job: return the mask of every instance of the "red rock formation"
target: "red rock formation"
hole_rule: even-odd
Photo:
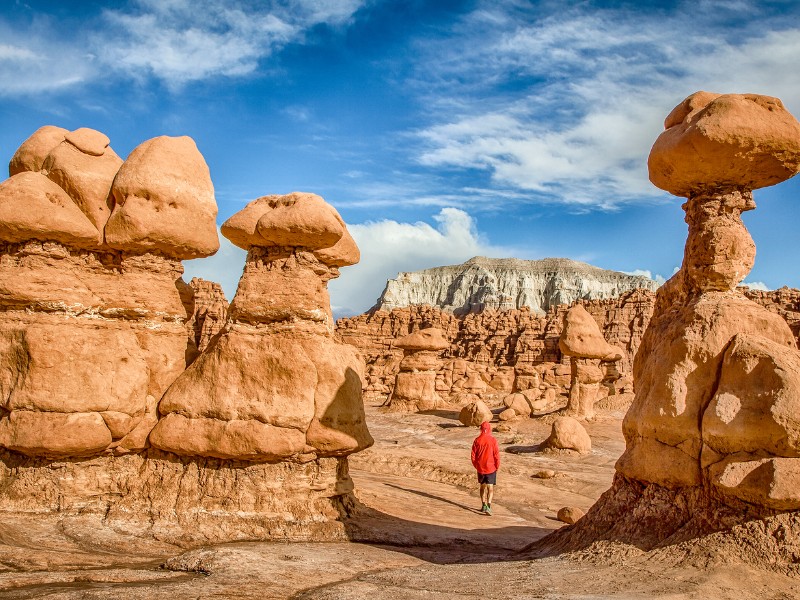
[[[187,313],[192,314],[187,326],[190,338],[199,353],[206,349],[212,338],[221,332],[226,322],[229,304],[220,285],[214,282],[204,280],[200,278],[193,278],[188,285],[189,292],[187,300],[188,304]]]
[[[746,95],[719,95],[700,92],[684,100],[665,121],[666,130],[653,145],[649,162],[651,179],[656,185],[688,199],[683,206],[689,228],[682,267],[658,292],[654,311],[634,363],[636,397],[622,424],[627,448],[618,461],[614,485],[574,527],[557,533],[542,544],[562,551],[582,547],[595,540],[623,540],[645,549],[722,531],[715,538],[725,538],[724,530],[742,524],[736,544],[757,547],[767,538],[777,546],[771,557],[790,555],[796,538],[800,493],[800,353],[786,319],[766,309],[765,295],[757,294],[761,304],[747,298],[737,286],[753,266],[756,248],[741,218],[741,212],[755,208],[751,189],[778,183],[800,171],[800,125],[775,98]],[[796,295],[784,289],[773,296],[790,302]],[[692,547],[685,544],[681,552],[692,554]]]

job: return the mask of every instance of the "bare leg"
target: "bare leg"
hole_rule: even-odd
[[[490,484],[486,484],[487,491],[486,494],[486,502],[490,507],[492,502],[494,489],[494,485]]]
[[[480,493],[481,499],[483,504],[489,504],[488,496],[489,498],[489,488],[492,487],[487,484],[480,484]]]

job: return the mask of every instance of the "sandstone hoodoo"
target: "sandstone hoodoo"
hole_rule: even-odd
[[[622,350],[609,344],[604,338],[594,318],[580,305],[574,305],[564,316],[564,326],[559,341],[559,347],[564,355],[571,357],[571,373],[569,397],[566,414],[579,418],[590,419],[594,417],[594,405],[598,396],[600,385],[607,375],[601,367],[601,360],[611,364],[623,358]]]
[[[162,399],[159,410],[163,417],[150,436],[153,447],[182,455],[258,461],[292,460],[301,463],[326,460],[335,473],[338,458],[367,447],[373,443],[365,424],[361,393],[362,360],[355,349],[334,339],[326,282],[338,274],[338,266],[356,261],[351,247],[334,248],[344,236],[345,226],[337,212],[316,195],[299,193],[257,199],[225,223],[221,231],[235,243],[248,248],[248,257],[239,287],[230,307],[228,325],[199,358],[176,381]],[[333,248],[320,259],[314,252]]]
[[[441,352],[450,346],[442,330],[435,328],[427,328],[405,336],[395,341],[394,345],[404,351],[404,357],[399,366],[400,371],[397,375],[394,388],[387,405],[390,409],[399,411],[416,412],[441,408],[445,403],[436,391],[436,378],[441,365]]]
[[[536,314],[543,315],[552,307],[562,304],[570,304],[578,299],[591,300],[617,297],[626,292],[636,289],[656,290],[658,284],[651,279],[603,269],[569,259],[551,258],[536,260],[474,258],[460,265],[432,268],[417,272],[402,272],[396,278],[388,281],[385,289],[373,310],[389,310],[401,307],[426,304],[461,314],[486,310],[506,310],[527,307]]]
[[[326,283],[342,266],[358,262],[359,253],[339,214],[319,197],[306,194],[261,198],[227,221],[224,231],[250,252],[239,289],[230,309],[217,285],[196,280],[185,285],[180,260],[211,255],[218,247],[214,191],[205,161],[190,138],[156,138],[140,145],[124,163],[110,150],[108,138],[97,131],[42,128],[21,146],[10,163],[11,177],[0,185],[0,488],[3,509],[8,511],[101,514],[108,523],[181,544],[249,538],[343,538],[343,526],[334,522],[346,512],[352,486],[345,456],[371,444],[361,400],[363,362],[354,348],[335,340]]]
[[[16,151],[9,168],[11,177],[0,185],[0,367],[4,384],[0,389],[3,414],[0,420],[0,445],[23,456],[52,458],[82,457],[108,453],[118,454],[142,450],[156,419],[155,406],[165,390],[186,367],[187,338],[184,326],[187,316],[179,290],[184,289],[180,260],[188,254],[204,257],[217,249],[213,188],[204,160],[189,138],[156,138],[168,144],[177,139],[185,150],[168,164],[148,164],[137,193],[153,205],[180,200],[184,207],[182,219],[153,219],[147,231],[140,232],[138,245],[110,243],[109,224],[130,199],[116,177],[129,166],[114,153],[105,134],[85,128],[71,132],[46,126],[37,131]],[[205,200],[163,182],[180,173],[191,173],[207,191]],[[195,231],[208,241],[198,245],[190,238],[182,242],[154,244],[174,227]]]
[[[682,267],[657,293],[655,309],[634,363],[636,398],[623,423],[627,449],[618,462],[614,485],[571,532],[564,533],[560,543],[575,546],[579,537],[596,539],[610,535],[635,540],[639,547],[660,543],[677,532],[700,534],[727,528],[752,519],[767,519],[761,527],[741,529],[738,535],[765,535],[774,528],[784,528],[783,541],[797,535],[797,520],[788,511],[800,510],[800,394],[800,354],[787,321],[747,298],[736,286],[754,266],[755,246],[742,221],[740,213],[755,208],[751,189],[775,184],[794,175],[800,167],[800,126],[777,99],[752,95],[718,95],[701,92],[689,97],[666,119],[666,129],[653,146],[649,163],[652,181],[661,187],[688,197],[684,207],[689,230]],[[635,523],[624,515],[649,515]],[[753,542],[754,553],[767,542]],[[779,543],[777,556],[788,560]],[[689,160],[681,149],[691,149]]]

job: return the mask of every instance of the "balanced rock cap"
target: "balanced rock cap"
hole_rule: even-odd
[[[800,124],[785,108],[778,98],[752,94],[716,94],[702,91],[689,96],[672,111],[665,121],[665,131],[658,137],[651,150],[648,162],[650,181],[658,187],[675,195],[686,197],[705,191],[751,190],[777,184],[795,175],[800,169]]]
[[[66,139],[52,149],[43,162],[41,172],[66,191],[98,230],[102,230],[111,213],[112,200],[110,196],[112,183],[123,162],[107,143],[107,137],[99,131],[84,128],[68,134],[75,134],[73,140],[81,146],[89,148],[90,153]],[[102,143],[106,143],[101,154],[97,154]]]
[[[444,332],[438,328],[430,328],[420,330],[408,335],[395,340],[394,346],[405,350],[420,351],[437,351],[449,348],[450,344],[444,336]]]
[[[113,248],[137,252],[157,251],[180,260],[210,256],[218,250],[219,242],[216,226],[217,205],[208,166],[193,140],[186,136],[177,137],[162,136],[142,142],[130,155],[120,168],[114,180],[111,190],[114,201],[113,211],[105,227],[105,242]]]
[[[618,360],[622,358],[621,351],[607,342],[604,338],[595,320],[582,305],[576,304],[567,311],[564,318],[564,327],[559,340],[559,346],[563,354],[583,358],[607,360]]]
[[[25,171],[37,171],[41,170],[44,160],[51,151],[63,141],[69,132],[65,128],[47,125],[40,128],[21,144],[13,156],[9,164],[9,177]]]
[[[65,140],[86,154],[94,156],[102,156],[105,152],[111,140],[104,133],[88,128],[80,128],[66,134]]]
[[[221,228],[222,234],[236,245],[244,249],[252,247],[296,247],[316,251],[333,247],[343,237],[346,227],[335,209],[317,195],[308,193],[295,192],[287,195],[274,195],[258,198],[227,220]],[[331,253],[334,258],[339,253]]]
[[[102,242],[102,235],[63,189],[40,172],[23,171],[0,183],[0,241],[18,243],[31,240],[52,241],[58,242],[68,247],[83,249],[91,249],[99,247]]]

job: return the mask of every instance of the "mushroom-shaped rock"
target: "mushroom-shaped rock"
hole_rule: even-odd
[[[68,247],[79,248],[97,248],[103,240],[100,233],[73,201],[61,188],[39,172],[23,171],[0,183],[0,240],[12,243],[26,242],[30,240],[55,241]]]
[[[425,329],[421,329],[415,332],[397,339],[394,343],[395,347],[410,351],[437,351],[444,350],[450,347],[450,344],[444,336],[444,332],[438,328],[429,328]]]
[[[123,161],[108,145],[108,138],[99,131],[83,128],[67,134],[64,140],[51,150],[42,165],[42,172],[49,178],[67,192],[98,230],[102,230],[111,213],[111,187],[115,177]]]
[[[138,146],[121,166],[114,180],[111,190],[114,200],[114,209],[105,227],[105,240],[109,246],[139,253],[156,252],[179,259],[190,259],[213,255],[219,247],[216,225],[217,206],[208,166],[193,140],[186,136],[176,137],[161,136],[146,141]]]
[[[50,152],[63,141],[69,132],[64,128],[48,125],[40,128],[29,137],[16,151],[9,164],[9,177],[27,171],[40,171],[45,159]]]
[[[584,358],[606,360],[618,360],[622,358],[621,351],[607,342],[604,338],[596,321],[581,304],[576,304],[567,311],[564,318],[564,327],[559,340],[559,346],[563,354]]]
[[[390,409],[396,411],[409,411],[413,412],[431,410],[441,407],[445,403],[436,391],[437,373],[441,365],[440,352],[450,346],[444,336],[444,332],[437,328],[429,328],[414,332],[395,341],[395,346],[404,349],[404,357],[400,364],[400,371],[396,376],[394,389],[388,403]]]
[[[337,211],[316,194],[296,192],[287,195],[272,195],[259,198],[250,203],[242,210],[230,217],[222,226],[221,231],[223,235],[236,245],[244,249],[255,247],[296,247],[316,251],[332,248],[344,235],[346,228]],[[344,248],[329,252],[332,261],[338,259],[353,264],[355,250],[346,242]]]
[[[648,164],[651,181],[658,187],[678,196],[688,197],[700,191],[714,188],[723,190],[742,189],[751,190],[780,183],[796,174],[800,169],[800,124],[784,107],[778,98],[753,94],[714,94],[706,92],[697,92],[687,98],[672,111],[665,121],[665,130],[656,141],[651,151]]]

